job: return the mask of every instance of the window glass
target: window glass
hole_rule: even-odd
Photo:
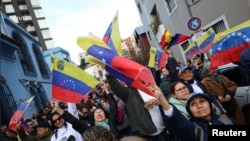
[[[5,5],[6,14],[7,13],[15,13],[15,11],[12,5],[8,4],[9,5]]]

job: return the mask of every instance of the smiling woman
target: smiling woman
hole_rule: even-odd
[[[59,113],[55,112],[53,113],[52,113],[50,121],[51,121],[54,132],[54,133],[51,138],[51,141],[64,140],[68,140],[73,138],[73,139],[78,141],[82,141],[82,137],[81,134],[74,129],[73,129],[71,124],[66,122],[60,115]]]
[[[98,37],[102,38],[110,23],[114,15],[117,10],[119,11],[119,25],[120,33],[122,38],[126,38],[130,36],[138,25],[140,18],[137,11],[135,1],[117,0],[110,0],[106,1],[98,0],[85,1],[79,0],[75,0],[73,4],[71,1],[65,0],[55,1],[41,0],[41,5],[45,15],[55,46],[59,46],[69,51],[71,55],[72,59],[75,63],[79,64],[79,53],[83,52],[76,43],[77,37],[83,35],[87,35],[91,32],[98,36]]]

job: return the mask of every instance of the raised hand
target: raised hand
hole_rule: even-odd
[[[50,102],[50,106],[54,109],[51,111],[55,111],[61,115],[63,114],[64,110],[60,108],[59,104],[57,104],[59,103],[53,100]]]

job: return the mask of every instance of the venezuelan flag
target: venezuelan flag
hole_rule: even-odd
[[[198,47],[197,42],[193,41],[195,42],[192,42],[189,46],[184,52],[185,56],[189,59],[190,59],[196,54],[200,52],[200,51]]]
[[[82,99],[84,95],[88,94],[89,91],[99,83],[98,81],[86,72],[70,63],[66,61],[60,59],[56,57],[52,57],[52,64],[53,68],[52,77],[52,98],[66,102],[77,103],[79,103]]]
[[[175,45],[183,42],[191,38],[192,37],[184,34],[182,34],[177,33],[172,37],[171,41],[168,46],[169,48]]]
[[[119,29],[118,20],[118,10],[115,15],[106,32],[103,38],[103,41],[114,51],[119,55],[123,54],[122,53],[122,49],[121,44],[122,41]]]
[[[143,91],[153,95],[145,86],[145,84],[150,85],[154,85],[155,83],[154,79],[151,72],[147,67],[140,65],[140,64],[128,59],[118,55],[107,46],[102,40],[95,36],[89,36],[87,37],[79,37],[77,41],[78,45],[83,49],[89,54],[105,64],[105,70],[111,75],[115,77],[129,85],[139,89]]]
[[[16,111],[15,112],[12,116],[9,123],[9,128],[14,131],[17,131],[16,122],[17,120],[21,120],[21,123],[24,129],[27,130],[28,127],[27,126],[22,119],[22,117],[25,111],[28,107],[32,101],[34,97],[34,96],[30,98],[26,100],[26,101],[22,103],[18,106]]]
[[[212,51],[210,68],[213,69],[217,68],[219,66],[227,64],[233,62],[238,62],[240,58],[240,54],[242,51],[243,50],[250,47],[250,20],[248,20],[234,27],[223,32],[217,33],[213,41],[214,47],[213,45]]]
[[[206,53],[213,47],[213,41],[216,34],[212,28],[209,28],[201,37],[197,42],[198,46],[201,51],[201,52]]]

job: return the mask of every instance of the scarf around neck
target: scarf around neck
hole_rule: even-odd
[[[110,130],[110,127],[108,123],[108,119],[106,119],[106,120],[98,122],[99,121],[95,121],[95,125],[103,127],[107,129],[108,130]]]

